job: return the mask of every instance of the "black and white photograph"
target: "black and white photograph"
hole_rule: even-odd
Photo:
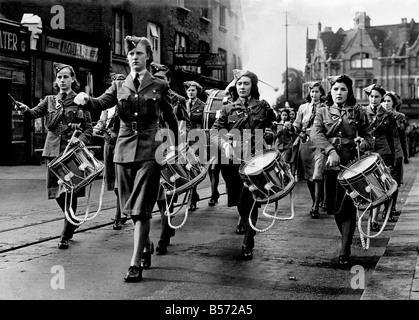
[[[396,301],[419,300],[419,2],[415,0],[158,0],[0,0],[0,300],[136,300],[155,319],[172,317],[206,319],[221,317],[232,319],[259,319],[293,302]],[[296,314],[311,311],[291,304]]]

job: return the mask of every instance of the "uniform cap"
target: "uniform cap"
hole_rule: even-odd
[[[373,89],[379,92],[383,97],[386,93],[386,91],[381,85],[377,84],[373,84],[363,89],[364,92],[368,95],[370,95]]]

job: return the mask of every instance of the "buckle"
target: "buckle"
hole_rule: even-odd
[[[131,127],[133,131],[137,131],[138,128],[137,123],[136,121],[133,121],[131,125]]]
[[[342,139],[339,137],[335,137],[334,140],[333,145],[337,146],[341,146],[342,144]]]

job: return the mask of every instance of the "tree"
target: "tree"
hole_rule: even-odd
[[[302,87],[304,80],[303,72],[294,68],[288,68],[288,102],[291,108],[296,110],[305,100],[303,96]],[[284,85],[284,93],[276,99],[276,108],[281,108],[285,107],[287,96],[287,92],[286,78],[287,74],[285,71],[282,75],[282,82]]]

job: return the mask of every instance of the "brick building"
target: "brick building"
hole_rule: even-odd
[[[30,0],[21,1],[3,0],[0,4],[0,14],[11,21],[25,25],[22,19],[26,13],[39,20],[38,26],[32,29],[28,84],[31,93],[21,98],[27,105],[35,106],[44,95],[54,93],[52,86],[54,79],[53,62],[69,63],[74,67],[83,90],[95,96],[100,95],[110,85],[110,72],[127,74],[129,71],[124,50],[123,40],[126,35],[148,36],[154,47],[154,61],[169,66],[173,74],[172,88],[184,95],[183,81],[190,80],[198,81],[206,90],[216,88],[223,89],[232,79],[232,69],[242,67],[242,43],[243,21],[240,0],[141,0],[116,1],[112,0],[84,0],[76,1]],[[26,163],[36,159],[36,150],[42,148],[46,134],[42,118],[34,121],[26,121],[24,135],[29,142],[24,156]],[[93,120],[97,120],[100,114],[93,114]]]
[[[386,90],[398,92],[403,99],[402,111],[412,117],[417,117],[419,113],[419,24],[412,19],[409,23],[405,18],[401,18],[401,23],[393,25],[371,26],[369,16],[364,12],[357,12],[354,18],[354,28],[346,31],[341,28],[335,33],[328,26],[322,30],[319,22],[318,34],[316,39],[307,39],[305,78],[306,82],[313,81],[321,81],[326,89],[330,89],[326,77],[345,73],[353,79],[355,96],[360,103],[364,104],[368,103],[367,97],[361,89],[373,83],[380,83]],[[307,94],[307,89],[304,85],[303,95]]]

